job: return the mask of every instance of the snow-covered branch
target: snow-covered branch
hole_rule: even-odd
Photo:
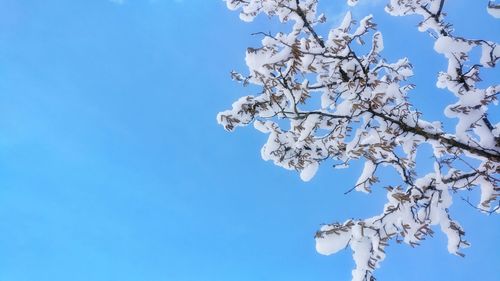
[[[330,254],[349,246],[353,249],[356,268],[353,272],[353,280],[372,280],[374,270],[385,257],[384,249],[391,238],[415,246],[426,236],[433,233],[432,226],[437,224],[448,237],[448,249],[452,254],[463,255],[459,250],[469,245],[464,239],[464,230],[450,217],[449,207],[452,203],[451,193],[480,186],[481,198],[476,208],[485,212],[498,211],[498,180],[495,176],[500,168],[500,126],[491,123],[487,115],[488,106],[496,104],[500,86],[495,85],[482,89],[477,86],[482,68],[495,68],[500,57],[500,49],[497,43],[481,39],[469,39],[454,35],[451,25],[445,21],[445,0],[391,0],[385,9],[392,16],[418,15],[423,17],[418,30],[428,32],[435,38],[434,50],[448,60],[448,68],[438,75],[437,87],[449,90],[458,100],[444,109],[446,117],[458,119],[455,131],[446,132],[439,121],[427,121],[409,102],[407,96],[414,86],[406,81],[413,75],[412,65],[406,57],[390,63],[381,57],[385,42],[372,16],[368,15],[356,24],[349,11],[339,26],[323,36],[314,28],[325,21],[325,16],[317,13],[318,0],[226,0],[228,8],[240,11],[240,19],[250,22],[261,13],[294,24],[289,32],[261,33],[262,45],[257,48],[248,48],[246,53],[247,75],[232,72],[232,77],[244,85],[253,84],[261,88],[259,95],[242,97],[229,110],[219,113],[217,120],[228,131],[250,124],[270,136],[262,149],[262,157],[286,169],[299,171],[303,181],[310,181],[323,161],[331,158],[337,167],[345,167],[358,158],[365,161],[364,170],[352,190],[370,192],[372,185],[378,181],[376,174],[378,166],[390,166],[398,172],[404,185],[388,188],[388,201],[381,215],[363,220],[324,225],[315,237],[319,253]],[[426,143],[433,148],[434,172],[419,178],[415,171],[417,149]],[[473,63],[469,54],[476,47],[482,52],[479,61]],[[370,49],[364,52],[357,50],[366,41],[370,41]],[[311,100],[319,100],[320,108],[311,109]],[[283,126],[283,120],[289,120],[289,126]],[[348,1],[353,7],[358,1]],[[488,9],[495,9],[491,2]]]

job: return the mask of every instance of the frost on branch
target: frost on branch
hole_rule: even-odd
[[[261,88],[258,94],[241,98],[233,104],[231,109],[218,113],[217,120],[228,132],[251,123],[259,131],[269,136],[261,151],[262,157],[283,168],[299,172],[302,180],[308,181],[313,178],[321,163],[328,159],[334,162],[335,167],[348,167],[352,161],[361,160],[365,162],[364,169],[352,190],[370,192],[372,185],[378,181],[376,173],[379,166],[391,167],[397,171],[404,185],[387,187],[388,202],[379,216],[363,220],[352,220],[323,226],[316,235],[317,251],[323,254],[332,254],[348,246],[352,249],[356,267],[353,272],[353,280],[374,280],[373,273],[385,256],[384,250],[391,239],[414,246],[433,232],[432,226],[438,226],[448,236],[448,249],[450,253],[462,256],[460,249],[469,245],[464,238],[464,232],[458,222],[454,221],[448,211],[452,201],[451,193],[480,187],[481,197],[476,209],[488,213],[498,212],[498,174],[500,158],[500,126],[492,124],[488,118],[488,107],[495,104],[500,86],[477,87],[481,68],[495,68],[500,56],[500,49],[495,42],[479,39],[468,39],[454,35],[450,25],[444,21],[444,0],[391,0],[385,9],[388,13],[395,16],[419,15],[423,18],[418,30],[429,32],[435,39],[434,50],[447,60],[449,67],[437,76],[437,87],[447,89],[458,100],[444,109],[446,116],[457,120],[455,131],[446,133],[439,122],[424,121],[421,113],[410,105],[407,95],[415,87],[406,80],[413,75],[412,65],[406,57],[393,62],[386,61],[381,54],[384,48],[383,37],[370,14],[356,23],[348,12],[339,26],[322,36],[314,28],[325,20],[323,15],[317,15],[317,0],[225,0],[231,10],[239,10],[241,19],[249,22],[262,13],[293,25],[289,32],[259,33],[262,38],[261,46],[248,48],[246,54],[247,74],[232,72],[232,78],[246,85],[252,84]],[[433,172],[419,177],[415,171],[417,149],[424,144],[432,146],[435,163]],[[478,62],[472,62],[469,53],[477,48],[482,53]],[[369,48],[358,48],[366,43]],[[314,110],[312,104],[320,105]],[[350,6],[358,1],[349,1]]]
[[[500,18],[500,6],[499,4],[495,4],[494,1],[490,1],[488,4],[487,10],[490,15],[496,18]]]

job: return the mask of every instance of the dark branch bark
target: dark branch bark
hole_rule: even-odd
[[[456,147],[482,157],[484,157],[491,161],[500,162],[500,153],[493,153],[458,141],[450,138],[446,137],[442,134],[431,133],[424,130],[422,128],[410,126],[402,121],[394,119],[387,115],[382,113],[377,112],[372,109],[368,109],[367,111],[380,118],[384,120],[392,123],[397,125],[404,131],[408,132],[425,137],[425,138],[439,141],[449,147]]]
[[[302,20],[304,24],[304,27],[310,32],[321,47],[325,48],[325,45],[323,40],[318,36],[316,32],[312,27],[308,21],[303,11],[300,7],[300,5],[299,0],[296,0],[297,8],[295,11],[299,16]]]

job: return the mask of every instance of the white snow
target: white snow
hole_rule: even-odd
[[[313,162],[309,164],[300,172],[300,177],[303,181],[307,182],[311,180],[313,178],[317,171],[319,167],[319,166],[318,162]]]
[[[492,16],[496,18],[500,18],[500,5],[495,5],[492,3],[487,6],[487,12]]]
[[[372,161],[368,160],[366,160],[364,166],[363,171],[356,183],[356,187],[355,189],[362,192],[369,193],[369,189],[366,188],[366,186],[369,186],[368,181],[371,176],[372,178],[373,173],[375,172],[376,166]]]
[[[343,232],[345,231],[338,231],[338,234],[323,235],[325,237],[316,237],[316,251],[323,255],[329,255],[334,254],[344,249],[348,246],[349,241],[351,238],[351,234],[349,231]],[[326,231],[334,228],[330,226],[323,226],[320,231]]]
[[[435,51],[442,54],[453,53],[466,53],[468,52],[472,49],[473,45],[468,42],[461,41],[448,36],[440,36],[436,41],[434,47]]]

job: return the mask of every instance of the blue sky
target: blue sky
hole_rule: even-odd
[[[358,163],[349,170],[336,170],[324,165],[310,183],[302,183],[296,173],[281,169],[261,160],[260,148],[266,137],[249,127],[229,134],[216,124],[215,116],[242,95],[253,93],[230,81],[229,72],[234,69],[244,72],[244,52],[247,46],[257,46],[259,38],[249,34],[258,31],[277,31],[280,27],[262,17],[253,24],[245,24],[219,0],[124,0],[122,4],[105,0],[66,1],[62,0],[26,1],[0,0],[0,281],[234,281],[306,281],[349,280],[353,263],[348,250],[328,258],[315,253],[313,235],[321,223],[376,215],[382,210],[385,194],[379,186],[372,195],[342,193],[351,187],[360,171]],[[497,240],[500,224],[498,217],[481,215],[457,199],[453,207],[455,218],[462,223],[473,246],[465,251],[466,259],[447,254],[445,237],[437,231],[435,237],[414,250],[406,245],[390,245],[386,259],[376,274],[380,280],[497,280],[500,252]],[[445,59],[432,53],[432,39],[416,30],[416,18],[389,18],[377,4],[365,4],[353,11],[357,19],[369,12],[374,14],[385,39],[385,56],[392,60],[407,56],[414,62],[417,88],[410,98],[429,120],[443,120],[442,106],[454,100],[450,93],[434,88],[436,73],[445,67]],[[446,8],[460,35],[500,41],[500,22],[485,14],[486,1],[449,0]],[[342,0],[322,4],[328,15],[338,15],[347,9]],[[488,71],[485,77],[491,80],[498,77],[498,70]],[[338,19],[333,17],[324,28],[332,27]],[[423,157],[422,173],[429,159]],[[388,171],[384,177],[389,180],[394,176]],[[470,17],[477,22],[468,25]]]

